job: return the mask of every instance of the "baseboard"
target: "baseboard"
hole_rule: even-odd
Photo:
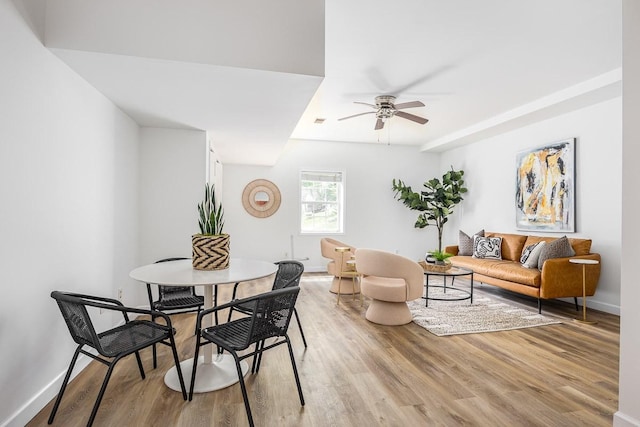
[[[587,308],[612,314],[620,316],[620,306],[602,302],[596,300],[591,297],[587,297]],[[561,298],[560,300],[573,304],[574,302],[573,298]],[[578,303],[581,308],[582,302],[582,297],[578,297]]]
[[[66,371],[66,369],[58,375],[53,380],[37,393],[27,402],[7,419],[2,422],[1,427],[20,427],[24,426],[44,408],[51,400],[55,398],[62,384]],[[74,368],[70,381],[78,375],[83,370],[88,366],[92,359],[87,356],[80,355]]]
[[[613,421],[613,427],[640,427],[640,420],[635,419],[619,411],[614,414]]]

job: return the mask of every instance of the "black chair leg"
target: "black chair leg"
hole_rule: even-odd
[[[106,389],[108,383],[116,363],[120,360],[120,357],[116,357],[109,366],[107,373],[104,379],[99,393],[91,413],[90,418],[87,424],[87,427],[90,427],[93,423]]]
[[[303,342],[305,348],[307,348],[307,344],[304,333],[302,328],[301,323],[298,316],[297,310],[294,307],[294,314],[298,325]]]
[[[64,379],[61,388],[55,401],[54,406],[48,420],[48,424],[52,424],[62,398],[74,367],[80,352],[82,345],[79,345],[76,350],[72,358],[71,362]]]
[[[156,344],[153,344],[152,348],[153,358],[153,368],[156,369],[157,367],[157,353]]]
[[[179,359],[176,348],[175,341],[173,335],[170,335],[170,342],[174,360],[175,365],[180,383],[182,393],[183,397],[183,400],[187,400],[186,386],[185,385],[183,374]],[[197,359],[195,359],[193,364],[197,364]],[[195,373],[195,366],[194,371]]]
[[[289,339],[286,335],[285,337],[285,341],[286,340],[289,351],[291,361],[294,373],[294,375],[298,391],[301,404],[303,407],[305,404],[303,394],[295,361],[292,347]]]
[[[201,346],[200,339],[199,335],[196,340],[196,346],[193,360],[192,373],[191,378],[190,389],[188,399],[190,401],[192,400],[195,382],[197,366],[198,362],[200,346]]]
[[[141,376],[141,378],[144,380],[146,378],[140,355],[138,351],[136,351],[135,354],[137,361],[137,362]]]
[[[230,352],[234,358],[238,375],[244,402],[247,415],[250,427],[254,427],[254,424],[250,407],[247,392],[241,367],[240,362],[236,353],[234,352]]]

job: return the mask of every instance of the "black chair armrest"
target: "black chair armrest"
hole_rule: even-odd
[[[83,294],[67,293],[67,295],[79,298],[81,298],[86,305],[97,308],[113,311],[118,311],[122,313],[126,322],[129,322],[128,313],[142,315],[149,315],[152,319],[158,317],[163,318],[167,325],[157,324],[164,329],[172,330],[172,327],[170,317],[161,311],[141,309],[130,307],[125,307],[123,303],[117,299],[101,297]]]

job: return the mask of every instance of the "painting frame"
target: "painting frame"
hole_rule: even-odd
[[[546,145],[518,152],[516,156],[515,221],[517,230],[562,233],[575,233],[575,156],[576,138],[568,138]]]

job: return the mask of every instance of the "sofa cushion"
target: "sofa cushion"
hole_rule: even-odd
[[[476,235],[474,236],[473,255],[474,258],[487,259],[485,258],[494,259],[502,259],[501,255],[501,251],[502,237],[481,237]]]
[[[575,251],[575,255],[586,255],[590,254],[592,241],[591,239],[568,238],[569,241],[574,251]]]
[[[459,232],[458,255],[465,256],[469,256],[473,255],[473,236],[479,236],[484,237],[484,229],[483,229],[471,236],[468,235],[461,230]]]
[[[564,236],[555,240],[544,245],[539,257],[538,262],[538,269],[542,270],[544,263],[547,259],[566,257],[570,257],[575,255],[575,252],[572,248],[567,237]]]
[[[528,268],[537,268],[540,254],[546,242],[540,240],[540,242],[527,246],[523,251],[520,261],[523,267]]]
[[[529,269],[522,267],[520,263],[506,260],[485,259],[481,259],[465,256],[454,256],[449,259],[453,265],[470,269],[475,273],[486,276],[514,282],[534,287],[540,287],[541,283],[541,273],[537,268]]]
[[[568,238],[569,242],[576,255],[587,255],[591,253],[592,239]],[[547,236],[528,236],[525,243],[525,247],[539,242],[544,241],[548,243],[555,241],[558,238]]]
[[[513,234],[489,232],[485,236],[494,237],[501,237],[502,239],[501,255],[502,259],[514,261],[519,262],[520,257],[525,246],[525,242],[527,239],[526,235]]]

